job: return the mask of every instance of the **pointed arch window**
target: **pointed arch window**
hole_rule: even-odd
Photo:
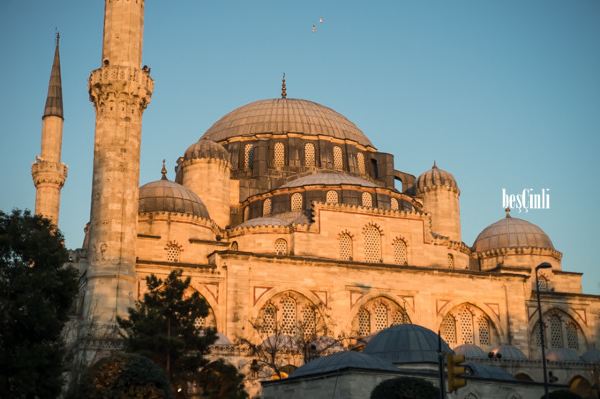
[[[369,312],[365,309],[364,308],[360,308],[358,315],[358,332],[359,336],[367,336],[370,334],[371,330],[371,325],[370,316]]]
[[[331,204],[337,204],[338,202],[338,194],[336,191],[332,190],[326,192],[326,203]]]
[[[352,329],[360,336],[365,336],[397,324],[410,324],[411,322],[405,309],[390,299],[383,297],[378,297],[369,301],[360,307],[352,323]]]
[[[550,315],[549,321],[550,333],[550,347],[556,349],[564,348],[564,344],[562,328],[562,322],[558,315]]]
[[[351,236],[347,233],[341,233],[339,236],[339,252],[341,260],[352,260],[353,256],[353,241]]]
[[[399,208],[399,204],[397,199],[395,198],[391,198],[390,203],[390,208],[393,210],[398,210]]]
[[[456,320],[453,315],[449,314],[444,317],[442,322],[441,329],[441,336],[448,344],[452,346],[456,345],[457,341],[456,326]]]
[[[288,245],[286,240],[282,238],[280,238],[275,241],[275,253],[278,255],[287,255],[288,253]]]
[[[364,192],[363,191],[361,199],[362,201],[362,206],[367,207],[372,207],[373,205],[372,196],[370,193]]]
[[[296,322],[297,318],[296,309],[296,301],[290,297],[286,297],[281,300],[281,304],[282,322],[281,326],[283,334],[292,335],[296,332]]]
[[[293,193],[291,197],[291,211],[301,211],[303,207],[303,201],[302,194],[300,193]]]
[[[339,170],[343,170],[343,153],[341,147],[337,146],[333,146],[333,157],[334,169]]]
[[[275,169],[283,169],[283,168],[285,164],[285,147],[283,143],[279,142],[275,143],[274,150],[274,157],[273,162]]]
[[[407,246],[404,240],[400,238],[395,238],[392,244],[394,252],[394,259],[396,264],[403,265],[407,264]]]
[[[314,167],[316,163],[315,150],[314,144],[310,143],[306,143],[304,147],[304,163],[306,168]]]
[[[381,231],[374,225],[370,224],[365,226],[363,230],[364,244],[364,257],[366,262],[376,263],[381,262],[382,258],[381,247]]]
[[[447,262],[448,268],[453,269],[455,268],[455,264],[454,257],[452,254],[447,254]]]
[[[271,214],[272,200],[269,198],[268,198],[264,200],[263,205],[263,216],[268,216]]]
[[[498,343],[498,334],[491,320],[482,310],[475,306],[468,304],[464,304],[454,308],[448,312],[442,321],[440,328],[442,338],[448,342],[451,346],[466,344],[472,344],[480,346],[483,348],[489,348]]]

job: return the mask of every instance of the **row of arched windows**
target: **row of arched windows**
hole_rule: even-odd
[[[482,347],[488,347],[497,343],[498,339],[498,335],[491,321],[487,315],[477,307],[470,305],[461,305],[447,314],[442,321],[440,328],[441,337],[452,347],[464,344],[473,344]]]
[[[285,154],[285,145],[281,142],[276,142],[273,148],[273,167],[276,169],[283,169],[286,163]],[[306,143],[304,146],[304,167],[308,168],[312,168],[316,166],[316,156],[315,145],[312,143]],[[332,150],[333,168],[336,170],[344,170],[344,159],[342,147],[335,145]],[[253,166],[254,152],[254,144],[246,144],[244,147],[244,155],[243,168],[246,170],[251,170]],[[356,154],[356,163],[359,174],[365,175],[366,173],[365,157],[363,153],[360,152]]]
[[[566,348],[578,351],[584,346],[584,336],[578,324],[569,316],[557,310],[553,310],[544,315],[545,329],[545,346],[550,349],[557,349]],[[532,331],[532,341],[534,348],[541,348],[540,326],[538,321]]]
[[[290,198],[290,207],[291,211],[301,211],[303,208],[303,198],[302,193],[293,193]],[[339,203],[339,195],[337,191],[331,190],[326,192],[326,203],[331,204]],[[373,199],[371,193],[363,192],[361,198],[361,204],[365,207],[373,207]],[[262,216],[270,216],[272,211],[272,198],[268,198],[263,201],[263,209]],[[391,198],[391,209],[398,210],[398,200],[394,198]]]
[[[363,237],[364,261],[372,263],[377,263],[382,262],[382,233],[379,227],[374,224],[369,224],[363,227]],[[354,239],[351,233],[344,231],[338,235],[339,258],[343,260],[354,260]],[[392,246],[394,258],[394,263],[403,265],[408,263],[408,250],[406,241],[400,237],[396,237],[392,242]]]

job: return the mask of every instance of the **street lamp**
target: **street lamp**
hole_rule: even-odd
[[[537,300],[537,307],[539,318],[539,325],[542,360],[543,371],[544,381],[544,398],[548,399],[548,380],[546,360],[545,353],[545,341],[544,322],[543,324],[541,305],[539,288],[538,273],[539,269],[549,269],[552,267],[550,263],[544,262],[535,267],[535,288]]]

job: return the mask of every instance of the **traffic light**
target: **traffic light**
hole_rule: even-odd
[[[462,363],[466,360],[465,359],[464,355],[456,354],[447,354],[447,376],[448,392],[453,392],[466,385],[466,381],[464,377],[465,371],[465,367]]]

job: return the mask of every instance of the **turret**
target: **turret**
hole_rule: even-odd
[[[452,174],[437,167],[435,161],[433,167],[418,177],[416,186],[417,188],[417,194],[423,201],[424,210],[431,214],[432,224],[432,231],[447,237],[454,241],[461,241],[460,208],[459,199],[460,191],[456,182]]]
[[[55,51],[48,91],[42,122],[41,152],[32,166],[32,176],[36,191],[35,213],[49,219],[53,224],[58,225],[60,204],[60,195],[67,176],[67,166],[61,162],[61,154],[63,127],[63,106],[59,48],[59,37],[57,33]]]

